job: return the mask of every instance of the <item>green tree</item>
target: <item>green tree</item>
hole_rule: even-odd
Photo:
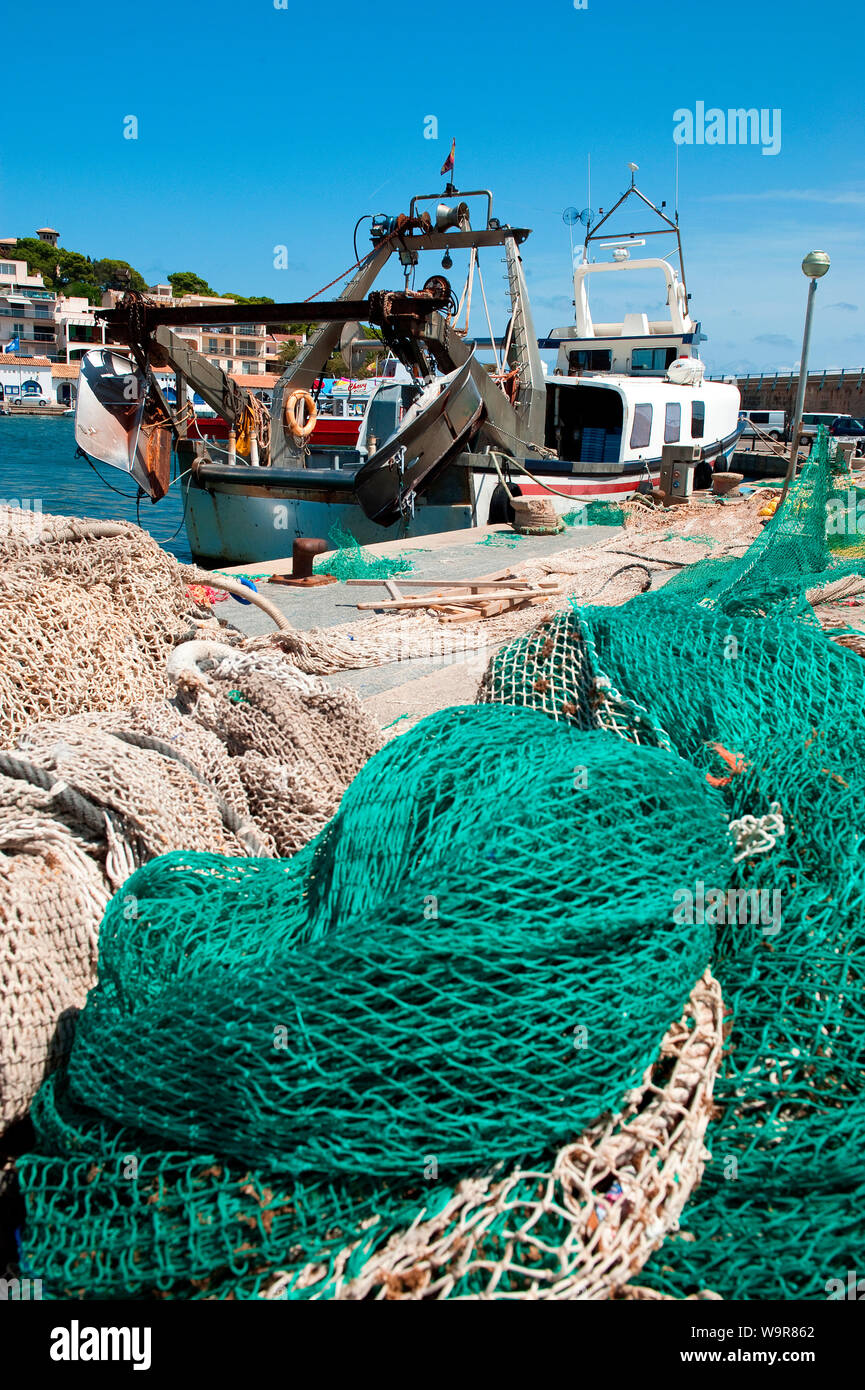
[[[99,259],[92,263],[93,277],[95,281],[102,289],[129,290],[143,291],[147,289],[147,285],[143,277],[127,261],[114,259]]]
[[[301,345],[297,343],[283,343],[279,345],[278,355],[278,359],[281,370],[283,369],[295,359],[300,349]]]
[[[88,283],[97,288],[92,264],[87,257],[80,253],[59,248],[56,252],[56,263],[59,267],[59,274],[55,277],[58,287],[66,289],[70,283]]]
[[[38,238],[21,238],[9,255],[14,259],[27,261],[28,273],[33,274],[41,273],[47,286],[54,287],[56,278],[56,267],[63,252]]]
[[[222,297],[233,299],[239,304],[245,305],[266,304],[271,304],[275,302],[271,297],[261,296],[246,297],[232,292],[225,292]]]
[[[175,297],[180,297],[186,295],[196,295],[214,297],[219,297],[214,289],[201,277],[190,271],[170,273],[167,278],[172,287]]]
[[[87,298],[91,305],[100,305],[102,301],[102,291],[98,285],[84,281],[73,281],[63,287],[62,293],[69,297],[80,297]]]

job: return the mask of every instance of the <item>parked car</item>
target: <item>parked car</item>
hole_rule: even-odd
[[[774,441],[781,441],[785,436],[786,420],[784,411],[776,410],[745,410],[740,412],[740,417],[745,423],[742,433],[743,437],[753,436],[764,437],[768,436]]]
[[[833,421],[829,431],[833,438],[849,442],[854,442],[856,446],[855,453],[862,454],[865,450],[865,421],[859,418],[850,416],[838,416]]]
[[[850,439],[865,437],[865,421],[851,416],[838,416],[833,421],[830,427],[830,434],[834,437],[842,437]]]

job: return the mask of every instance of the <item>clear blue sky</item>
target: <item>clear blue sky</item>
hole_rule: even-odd
[[[806,285],[798,264],[812,246],[830,251],[833,268],[820,287],[811,366],[865,364],[865,166],[865,49],[861,4],[846,0],[822,7],[796,0],[677,5],[594,0],[578,11],[571,0],[438,0],[434,3],[297,3],[276,10],[274,0],[154,2],[142,7],[94,0],[82,8],[45,0],[23,23],[30,36],[4,103],[0,236],[27,235],[46,223],[61,230],[61,245],[92,255],[127,258],[152,284],[174,270],[194,269],[221,291],[304,299],[350,264],[353,222],[367,210],[404,211],[413,193],[436,191],[451,137],[457,138],[457,182],[464,187],[490,186],[501,219],[534,228],[524,253],[539,333],[572,317],[564,207],[586,203],[586,156],[592,154],[592,205],[608,207],[628,183],[627,161],[639,163],[638,183],[651,198],[673,200],[675,109],[750,107],[781,110],[781,149],[774,157],[751,145],[681,146],[679,203],[693,311],[709,336],[703,353],[712,371],[789,367],[798,360]],[[501,282],[487,270],[497,326],[502,322]],[[273,247],[289,246],[289,269],[273,269]],[[424,140],[424,116],[438,117],[439,140]],[[138,140],[122,138],[127,115],[138,117]]]

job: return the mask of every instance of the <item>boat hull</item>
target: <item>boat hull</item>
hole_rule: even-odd
[[[367,518],[354,490],[355,473],[344,469],[288,470],[205,464],[184,477],[187,536],[193,553],[201,561],[220,565],[265,562],[287,558],[297,537],[316,537],[328,540],[335,525],[364,545],[454,531],[506,520],[500,483],[494,468],[480,465],[479,457],[465,454],[446,468],[427,493],[417,498],[413,517],[385,527]],[[659,484],[659,460],[613,476],[576,475],[531,464],[537,483],[514,470],[511,491],[522,496],[548,496],[558,514],[565,514],[592,500],[622,501],[650,482],[653,487]],[[726,468],[736,446],[737,435],[704,451],[716,469]]]
[[[332,470],[326,484],[318,476],[297,480],[295,470],[254,470],[266,478],[266,483],[223,475],[250,474],[253,470],[214,466],[202,469],[197,478],[185,478],[186,530],[193,556],[206,563],[241,564],[283,559],[291,554],[294,541],[301,536],[329,539],[335,526],[364,544],[464,529],[474,524],[470,497],[453,495],[419,499],[414,515],[407,524],[396,523],[385,528],[366,517],[353,490],[353,475]]]

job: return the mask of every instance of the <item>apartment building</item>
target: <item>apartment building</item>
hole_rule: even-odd
[[[29,275],[27,262],[15,259],[3,259],[0,251],[0,353],[5,352],[10,343],[15,343],[14,353],[23,358],[52,357],[56,354],[55,339],[55,316],[56,298],[53,290],[46,288],[41,274]]]
[[[87,351],[94,347],[110,345],[110,338],[105,325],[96,319],[94,309],[86,298],[58,295],[55,308],[55,342],[54,359],[60,362],[70,363],[79,361]]]

